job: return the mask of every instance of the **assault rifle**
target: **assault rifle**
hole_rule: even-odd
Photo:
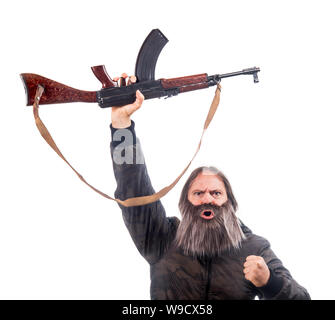
[[[223,78],[231,77],[241,75],[253,75],[254,83],[259,82],[257,73],[261,70],[256,67],[245,69],[241,71],[208,76],[206,73],[182,77],[166,79],[161,79],[155,80],[155,69],[158,56],[168,40],[159,29],[154,29],[149,34],[142,45],[137,58],[135,69],[136,83],[130,85],[118,87],[108,74],[104,65],[95,66],[91,68],[95,75],[102,84],[102,89],[98,91],[84,91],[73,88],[36,74],[28,73],[22,73],[21,75],[26,91],[27,101],[27,105],[33,105],[36,91],[39,85],[44,88],[44,92],[38,104],[47,104],[77,102],[96,102],[103,108],[114,106],[122,106],[134,102],[136,90],[140,90],[146,99],[149,99],[174,96],[181,93],[206,88],[216,85]]]

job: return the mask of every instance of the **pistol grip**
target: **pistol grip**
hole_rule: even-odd
[[[97,78],[102,84],[102,88],[114,87],[114,84],[112,80],[108,74],[106,70],[104,65],[97,65],[99,66],[95,66],[91,67],[92,70],[94,74]]]

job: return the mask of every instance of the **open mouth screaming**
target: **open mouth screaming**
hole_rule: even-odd
[[[214,218],[215,214],[214,215],[214,211],[206,209],[207,210],[203,210],[200,215],[200,217],[206,220],[210,220]]]

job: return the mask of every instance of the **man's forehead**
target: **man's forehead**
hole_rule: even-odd
[[[199,177],[199,175],[210,176],[217,176],[219,172],[218,170],[214,169],[209,170],[209,169],[204,168],[198,175]]]
[[[225,189],[224,183],[220,177],[218,176],[216,172],[214,172],[207,170],[203,170],[193,181],[190,187],[190,189],[199,188],[223,188]]]

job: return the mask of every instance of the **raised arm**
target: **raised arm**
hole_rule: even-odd
[[[138,90],[136,93],[136,101],[132,104],[121,107],[112,107],[112,117],[111,130],[112,134],[111,151],[114,173],[117,184],[117,188],[115,192],[115,197],[124,200],[131,197],[135,197],[153,194],[154,192],[147,170],[139,141],[136,137],[134,123],[131,119],[131,115],[142,106],[144,97]],[[137,248],[143,257],[151,264],[157,262],[174,237],[177,222],[175,218],[167,218],[163,207],[160,201],[143,206],[129,207],[120,206],[125,224]]]

